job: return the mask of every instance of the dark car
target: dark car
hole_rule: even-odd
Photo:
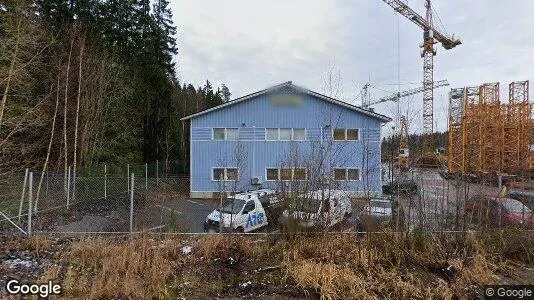
[[[494,226],[510,226],[531,227],[534,222],[532,211],[522,203],[514,199],[508,198],[503,198],[491,196],[477,195],[466,201],[465,208],[469,216],[472,217],[472,221],[476,221]]]
[[[416,182],[413,180],[409,179],[407,180],[395,180],[385,185],[384,184],[382,189],[384,194],[390,195],[397,194],[397,192],[400,194],[410,195],[414,195],[418,193],[418,186]]]

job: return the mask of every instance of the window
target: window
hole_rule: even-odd
[[[266,139],[269,140],[278,140],[278,128],[266,128]]]
[[[237,181],[238,179],[238,169],[236,168],[213,168],[212,171],[213,181]]]
[[[225,128],[213,128],[213,139],[216,140],[224,140],[225,138]]]
[[[359,129],[351,129],[339,128],[335,128],[333,131],[333,139],[336,141],[344,141],[346,140],[351,141],[355,141],[359,140]]]
[[[293,176],[294,180],[306,180],[307,178],[306,169],[304,168],[296,168],[295,167]]]
[[[270,181],[279,180],[279,169],[275,168],[267,168],[266,171],[266,180]]]
[[[346,180],[346,169],[334,169],[334,180],[339,181]]]
[[[304,128],[297,128],[293,129],[293,140],[298,141],[302,141],[306,139],[306,132]]]
[[[213,128],[213,139],[216,140],[238,140],[239,132],[238,128]]]
[[[282,141],[290,141],[292,138],[292,129],[290,128],[280,128],[280,138],[278,138]]]
[[[248,213],[254,210],[255,209],[255,205],[254,201],[248,201],[244,207],[243,212],[244,213]]]
[[[336,140],[345,140],[345,129],[334,129],[333,134],[333,139]]]
[[[273,141],[292,141],[290,140],[298,141],[302,141],[306,140],[306,132],[305,128],[266,128],[266,140]]]
[[[233,181],[237,181],[238,179],[238,169],[236,168],[227,168],[226,171],[226,180]]]
[[[282,168],[280,171],[280,176],[282,181],[288,181],[292,179],[292,169],[288,168]]]
[[[279,169],[275,168],[266,168],[266,177],[268,181],[274,181],[278,180],[287,181],[296,180],[294,181],[303,180],[307,180],[307,172],[306,168],[283,168]]]
[[[224,168],[214,168],[213,171],[213,180],[217,180],[216,181],[220,180],[224,180]]]
[[[347,169],[347,177],[349,181],[356,181],[360,180],[360,174],[359,169]]]
[[[346,136],[347,136],[347,140],[359,140],[359,130],[357,129],[347,129]]]
[[[239,133],[238,128],[227,128],[226,131],[226,139],[229,140],[238,140],[238,137]]]
[[[360,170],[356,168],[347,168],[349,169],[341,168],[337,168],[335,169],[334,170],[334,180],[339,181],[359,181],[360,179]]]

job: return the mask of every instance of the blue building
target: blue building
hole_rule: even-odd
[[[312,189],[320,184],[354,193],[369,191],[373,193],[381,193],[381,126],[392,120],[387,117],[294,85],[290,81],[231,101],[221,105],[180,119],[189,122],[190,148],[190,185],[192,198],[209,198],[222,191],[241,191],[262,188],[299,188],[294,185],[305,185]]]

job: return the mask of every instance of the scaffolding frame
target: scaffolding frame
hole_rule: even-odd
[[[449,158],[448,165],[450,173],[506,173],[520,175],[532,175],[534,170],[534,104],[529,103],[529,81],[517,81],[509,84],[508,103],[500,103],[499,83],[486,83],[480,86],[451,89],[449,96]]]

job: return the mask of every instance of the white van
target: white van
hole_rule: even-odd
[[[352,207],[349,196],[344,192],[339,190],[320,190],[311,192],[294,199],[289,203],[289,207],[282,213],[281,219],[281,223],[296,222],[299,227],[331,227],[342,222],[347,217],[351,215],[352,211]]]
[[[278,217],[273,215],[276,207],[282,202],[274,190],[263,189],[261,190],[251,191],[230,196],[223,204],[220,208],[216,209],[207,216],[204,225],[204,232],[218,232],[221,230],[224,232],[250,232],[268,225],[268,217]]]

